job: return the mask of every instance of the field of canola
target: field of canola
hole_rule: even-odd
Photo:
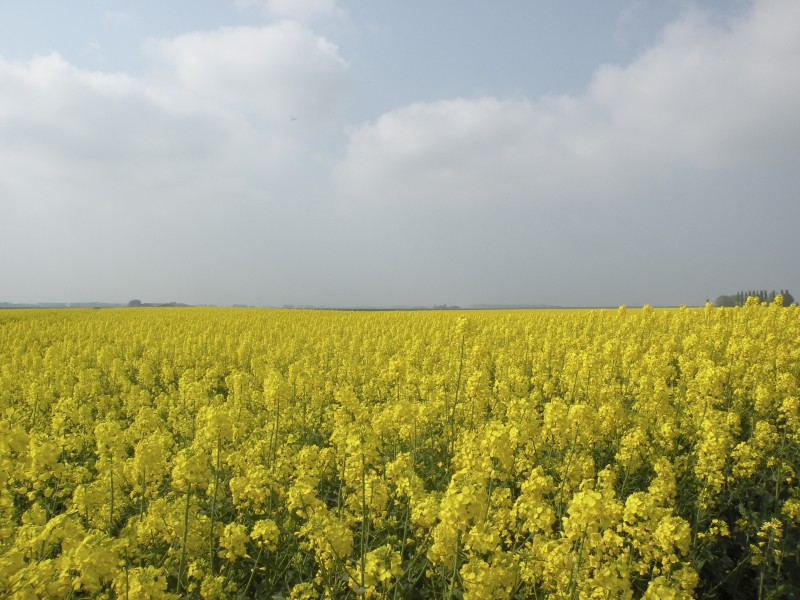
[[[474,312],[346,312],[227,309],[159,309],[0,311],[0,598],[525,598],[800,598],[800,309],[751,301],[743,308]]]

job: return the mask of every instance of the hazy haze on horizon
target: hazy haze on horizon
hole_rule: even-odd
[[[800,219],[800,3],[795,0],[714,1],[592,0],[488,3],[472,0],[390,3],[371,0],[212,0],[69,2],[50,1],[0,4],[0,302],[174,301],[195,304],[374,306],[533,304],[585,306],[697,304],[740,289],[789,289],[800,299],[797,238]]]

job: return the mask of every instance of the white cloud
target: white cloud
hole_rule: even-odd
[[[800,41],[794,31],[800,3],[775,1],[756,3],[751,15],[724,25],[691,11],[664,32],[655,45],[629,64],[602,66],[580,95],[539,98],[458,98],[401,107],[351,131],[331,189],[328,170],[342,139],[336,107],[350,94],[351,68],[331,42],[295,21],[195,33],[148,43],[150,61],[137,76],[79,68],[55,54],[22,61],[0,60],[0,255],[16,257],[0,266],[4,300],[152,300],[356,304],[507,302],[562,302],[599,289],[589,302],[686,301],[675,282],[694,277],[693,288],[717,293],[748,284],[735,281],[734,272],[780,274],[762,285],[787,286],[785,273],[795,273],[792,226],[797,222],[796,177],[788,167],[800,148]],[[610,201],[589,205],[596,199],[622,198],[625,210],[609,209]],[[758,251],[730,239],[765,240]],[[756,193],[760,210],[750,210]],[[332,197],[358,201],[334,203]]]
[[[124,75],[82,70],[71,65],[58,55],[52,54],[21,63],[0,61],[0,86],[5,91],[0,100],[0,164],[0,184],[16,193],[9,198],[54,202],[66,199],[79,204],[114,202],[118,195],[115,189],[151,189],[184,181],[191,177],[199,163],[216,158],[228,135],[223,124],[209,117],[176,113],[156,102],[146,83]],[[102,193],[89,193],[92,188]]]
[[[599,68],[583,95],[538,99],[459,99],[411,105],[385,114],[351,132],[347,153],[336,174],[343,196],[376,203],[382,200],[411,201],[491,202],[506,199],[542,202],[567,198],[588,200],[624,196],[667,177],[674,169],[705,170],[785,160],[800,144],[800,70],[800,39],[795,28],[800,19],[800,4],[791,0],[766,0],[755,3],[750,13],[727,24],[714,23],[705,13],[690,10],[664,31],[658,43],[627,66],[606,65]]]
[[[261,7],[266,15],[277,18],[283,18],[306,22],[323,18],[338,17],[343,16],[343,12],[337,5],[335,0],[234,0],[234,4],[242,8]]]
[[[5,198],[72,198],[71,202],[107,201],[120,195],[150,196],[142,190],[171,189],[171,197],[181,197],[176,188],[194,197],[202,179],[252,187],[255,194],[270,170],[282,170],[304,141],[291,117],[316,122],[326,119],[340,102],[347,79],[347,65],[332,44],[298,25],[287,22],[264,28],[229,28],[148,43],[157,61],[151,74],[140,77],[77,68],[55,53],[21,62],[0,60],[0,187],[16,191]],[[95,194],[83,192],[88,186],[100,190]]]
[[[206,101],[248,108],[269,118],[287,120],[293,117],[311,119],[324,117],[337,109],[346,88],[348,66],[335,45],[294,22],[284,21],[275,25],[264,27],[231,27],[209,32],[197,32],[162,41],[151,41],[148,46],[151,53],[167,67],[167,76],[176,78],[182,92],[188,92]]]
[[[81,69],[54,53],[24,61],[0,61],[0,254],[20,256],[25,268],[10,265],[0,270],[7,298],[124,298],[134,293],[178,300],[190,297],[213,302],[234,294],[222,286],[230,273],[248,269],[250,281],[259,282],[271,263],[262,258],[290,244],[288,207],[300,212],[318,178],[307,176],[316,167],[304,151],[315,143],[347,86],[348,67],[331,44],[296,24],[285,23],[263,28],[230,28],[149,43],[155,60],[141,77]]]

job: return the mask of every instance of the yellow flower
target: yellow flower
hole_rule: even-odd
[[[177,490],[182,491],[186,491],[191,486],[205,485],[209,482],[210,476],[210,469],[208,457],[202,453],[198,453],[188,449],[179,451],[173,462],[174,465],[171,474],[173,487]]]
[[[243,525],[236,523],[230,523],[225,526],[219,542],[221,550],[218,552],[219,556],[231,561],[241,558],[249,558],[247,551],[246,545],[250,539],[247,533],[247,528]]]
[[[168,580],[165,571],[150,565],[144,567],[136,567],[119,572],[114,580],[113,588],[118,598],[126,598],[130,600],[175,600],[180,596],[167,592]]]
[[[265,546],[271,551],[277,550],[277,543],[280,537],[280,531],[275,522],[270,519],[257,520],[253,527],[249,536],[256,541],[259,546]]]

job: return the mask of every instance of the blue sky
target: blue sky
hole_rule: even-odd
[[[616,1],[612,2],[407,2],[311,0],[172,1],[168,2],[13,2],[0,5],[0,255],[0,301],[174,301],[215,304],[373,306],[480,303],[585,305],[692,304],[743,288],[800,288],[796,223],[800,222],[796,157],[800,155],[800,4],[790,0],[719,2]]]

